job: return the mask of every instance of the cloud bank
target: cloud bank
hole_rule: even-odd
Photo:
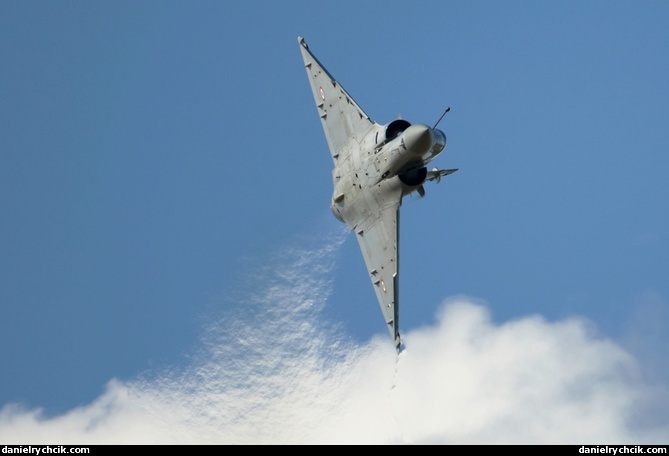
[[[323,321],[322,311],[331,293],[333,272],[343,235],[335,241],[304,249],[288,248],[253,273],[253,287],[236,294],[244,308],[212,320],[187,367],[151,373],[131,381],[111,380],[98,400],[55,417],[45,417],[40,409],[25,409],[9,403],[0,410],[0,441],[6,444],[484,444],[507,443],[536,444],[596,444],[667,443],[669,432],[666,407],[657,407],[658,401],[668,404],[666,387],[648,385],[641,376],[638,362],[621,346],[596,334],[593,324],[579,318],[550,322],[537,315],[500,323],[493,322],[485,304],[466,296],[447,298],[438,309],[434,325],[405,332],[406,350],[398,358],[385,333],[362,345],[349,340],[334,324]]]

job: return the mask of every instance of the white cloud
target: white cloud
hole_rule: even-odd
[[[634,358],[615,343],[598,336],[589,322],[575,318],[551,323],[536,315],[502,323],[493,323],[484,304],[467,297],[451,298],[439,309],[436,324],[405,333],[406,350],[398,359],[386,333],[362,345],[352,343],[335,329],[322,322],[321,311],[330,294],[332,270],[339,242],[321,249],[283,251],[264,271],[255,271],[254,281],[263,284],[245,296],[247,313],[217,319],[205,330],[201,346],[188,368],[156,373],[152,377],[126,382],[111,380],[102,396],[90,404],[56,417],[44,418],[39,410],[25,410],[9,404],[0,411],[0,441],[7,444],[126,444],[246,444],[557,443],[599,444],[666,443],[669,425],[659,419],[639,420],[642,405],[666,399],[666,389],[646,386]]]

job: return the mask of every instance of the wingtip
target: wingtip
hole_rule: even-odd
[[[298,36],[298,43],[307,49],[308,49],[308,46],[305,40],[302,36]]]
[[[404,351],[405,347],[403,342],[399,334],[397,334],[395,340],[396,345],[395,346],[398,355],[399,355]]]

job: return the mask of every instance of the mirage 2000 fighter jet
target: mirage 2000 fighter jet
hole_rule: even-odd
[[[458,169],[427,170],[428,163],[444,150],[447,141],[444,133],[436,128],[423,124],[412,124],[405,120],[398,119],[384,125],[372,121],[356,102],[315,57],[302,37],[297,37],[318,113],[322,124],[334,166],[332,174],[334,187],[331,203],[331,208],[336,218],[347,224],[354,233],[358,242],[386,324],[398,353],[403,349],[399,331],[399,210],[403,197],[413,192],[423,196],[425,192],[423,185],[426,181],[437,181]]]

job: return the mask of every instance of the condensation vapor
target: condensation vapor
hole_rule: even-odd
[[[339,250],[348,233],[339,231],[315,248],[285,247],[252,272],[253,278],[244,289],[234,314],[227,313],[211,322],[205,329],[200,349],[194,359],[194,363],[185,370],[166,373],[160,378],[131,386],[144,397],[142,403],[156,405],[152,413],[160,422],[165,400],[178,408],[186,428],[196,429],[197,438],[210,443],[288,443],[305,441],[321,419],[326,418],[337,408],[337,397],[350,369],[346,368],[360,352],[334,325],[322,320],[323,307],[332,291],[334,269]],[[174,416],[170,415],[164,426],[171,427]]]

